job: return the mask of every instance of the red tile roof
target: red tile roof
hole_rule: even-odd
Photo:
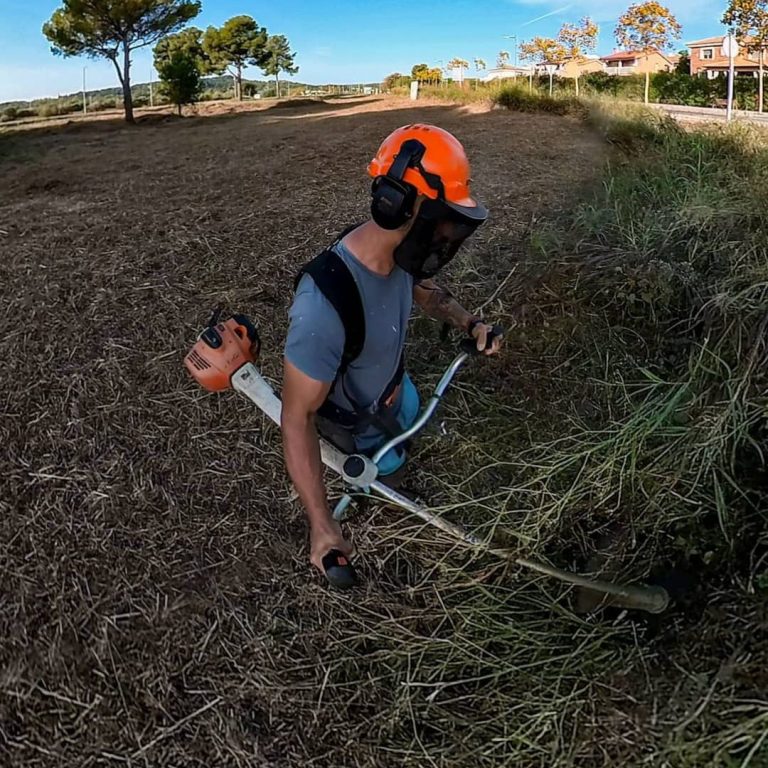
[[[712,45],[720,44],[724,41],[724,36],[720,36],[707,38],[687,43],[688,47],[694,47]]]
[[[600,58],[601,61],[607,63],[618,61],[627,61],[645,57],[645,51],[618,51],[606,56]],[[655,50],[650,52],[661,56],[671,63],[673,64],[672,57],[668,56],[660,51]]]
[[[601,57],[601,61],[605,62],[609,61],[632,60],[645,55],[641,52],[616,52],[607,56]]]

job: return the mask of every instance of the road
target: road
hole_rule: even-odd
[[[675,118],[690,121],[708,122],[715,121],[720,121],[724,122],[726,119],[726,110],[718,108],[708,108],[661,104],[655,104],[654,106],[666,112]],[[768,113],[762,114],[755,112],[740,111],[734,111],[734,118],[740,120],[745,120],[758,125],[768,126]]]

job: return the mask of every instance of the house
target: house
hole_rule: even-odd
[[[604,71],[611,75],[627,75],[653,73],[673,70],[675,65],[670,58],[659,51],[652,51],[648,53],[641,51],[629,51],[623,52],[619,51],[600,58],[604,66]]]
[[[485,83],[506,79],[513,79],[519,77],[528,77],[532,72],[531,68],[507,65],[490,69],[480,80]]]
[[[730,63],[728,58],[722,54],[724,36],[717,36],[687,43],[690,59],[690,75],[702,75],[711,79],[728,73]],[[740,53],[735,59],[735,67],[737,74],[757,77],[759,72],[759,52],[750,52],[740,45]]]
[[[604,71],[604,63],[597,57],[585,57],[583,58],[572,58],[561,64],[556,73],[558,77],[574,78],[581,77],[587,74]]]

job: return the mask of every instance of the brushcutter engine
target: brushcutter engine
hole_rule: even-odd
[[[210,392],[219,392],[230,388],[232,376],[247,363],[256,363],[260,350],[261,344],[256,327],[246,315],[236,314],[224,322],[220,322],[220,310],[216,310],[185,360],[185,366],[194,379],[205,389]]]

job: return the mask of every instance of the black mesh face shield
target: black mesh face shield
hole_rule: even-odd
[[[394,259],[398,266],[418,280],[427,279],[436,275],[440,269],[452,260],[463,243],[487,219],[487,212],[481,205],[471,209],[459,209],[441,200],[426,199],[422,203],[411,227],[407,235],[394,252]]]

